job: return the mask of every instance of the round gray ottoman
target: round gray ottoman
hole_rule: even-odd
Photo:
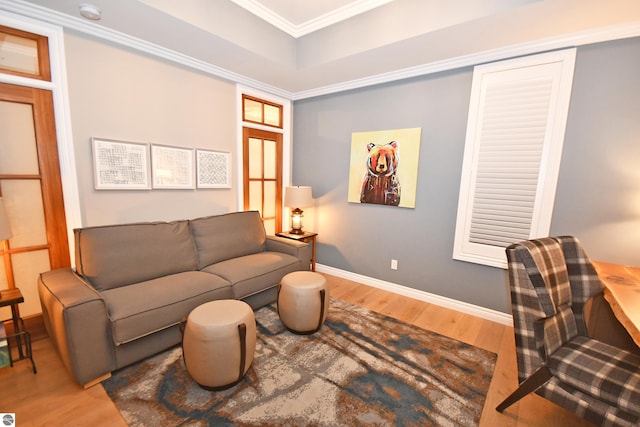
[[[185,365],[187,370],[193,379],[202,387],[209,390],[219,390],[228,388],[240,382],[252,364],[256,345],[256,325],[253,310],[247,303],[236,300],[219,300],[206,303],[197,307],[188,315],[184,331],[182,347]]]
[[[321,274],[309,271],[297,271],[285,275],[282,279],[278,291],[277,308],[280,319],[289,330],[297,334],[311,334],[319,330],[326,318],[329,306],[329,291],[326,280]]]

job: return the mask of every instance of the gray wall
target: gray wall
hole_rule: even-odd
[[[472,75],[472,67],[349,92],[294,102],[294,161],[293,180],[296,185],[312,185],[316,204],[307,227],[319,232],[318,262],[332,267],[508,313],[510,309],[505,270],[452,260],[458,195]],[[640,145],[638,141],[640,128],[640,38],[585,46],[578,49],[573,91],[553,219],[550,234],[574,234],[580,238],[594,260],[640,265]],[[422,127],[421,147],[415,210],[347,202],[351,132],[407,128]],[[398,260],[398,271],[390,270],[391,258]]]
[[[235,84],[82,35],[66,32],[65,37],[69,98],[82,220],[84,226],[131,222],[181,219],[229,212],[237,209],[236,167],[232,164],[232,189],[155,190],[129,191],[95,190],[94,185],[90,137],[225,151],[231,152],[232,163],[237,158],[236,88]]]
[[[619,41],[592,45],[579,48],[568,124],[551,230],[552,234],[572,234],[579,237],[592,259],[640,267],[640,37]]]

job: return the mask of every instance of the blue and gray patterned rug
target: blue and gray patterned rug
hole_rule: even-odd
[[[258,332],[254,361],[243,381],[230,389],[215,392],[202,389],[189,376],[184,367],[180,346],[117,372],[102,384],[130,426],[450,426],[473,426],[478,425],[496,361],[495,354],[332,298],[328,318],[318,333],[305,336],[292,334],[283,327],[273,306],[264,307],[256,312]]]

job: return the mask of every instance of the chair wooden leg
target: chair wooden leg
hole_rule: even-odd
[[[503,412],[508,407],[530,393],[534,391],[552,377],[550,370],[545,366],[540,368],[529,377],[509,396],[500,404],[495,408],[499,412]]]

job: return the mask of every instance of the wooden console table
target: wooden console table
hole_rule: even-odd
[[[640,347],[640,268],[635,268],[614,264],[599,262],[592,262],[605,286],[603,292],[605,300],[608,302],[615,316],[627,331],[636,344]]]
[[[18,305],[24,301],[21,291],[17,288],[0,291],[0,307],[11,306],[12,318],[3,320],[1,322],[12,320],[13,326],[13,333],[9,334],[5,337],[7,341],[8,345],[10,366],[13,367],[13,363],[21,360],[30,359],[34,374],[36,374],[36,366],[33,359],[30,334],[26,331],[23,319],[19,316],[18,309]],[[14,359],[11,350],[11,340],[15,340],[17,345],[18,355],[17,359]]]

